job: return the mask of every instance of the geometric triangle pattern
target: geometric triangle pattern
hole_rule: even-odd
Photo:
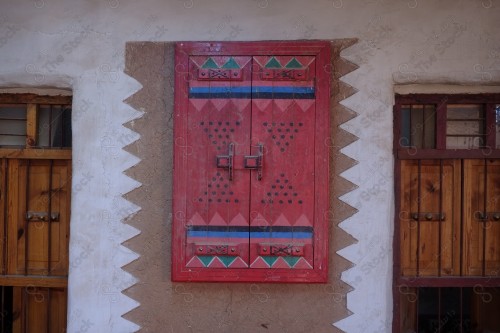
[[[212,56],[207,58],[201,57],[191,57],[192,61],[199,67],[203,69],[241,69],[250,61],[250,57],[242,56],[235,56],[237,57],[229,56]]]
[[[308,262],[305,258],[301,257],[289,256],[258,256],[250,266],[252,268],[277,268],[275,269],[281,268],[288,269],[292,268],[299,269],[314,269]]]
[[[285,66],[285,68],[290,68],[288,69],[294,68],[299,69],[297,68],[302,68],[303,66],[294,56]]]
[[[198,256],[198,259],[202,262],[205,267],[209,266],[212,261],[213,261],[214,257],[215,256]]]
[[[265,68],[282,68],[282,66],[279,62],[275,57],[271,57],[267,63],[266,62]]]
[[[232,256],[203,256],[193,256],[190,260],[186,265],[186,267],[197,268],[201,268],[205,267],[212,268],[247,268],[248,266],[240,257]],[[269,269],[269,266],[265,267]]]
[[[280,56],[254,56],[253,58],[258,65],[263,68],[270,69],[303,69],[308,68],[315,59],[315,56],[288,56],[282,55]]]
[[[292,267],[282,258],[284,257],[278,257],[276,261],[271,267],[272,268],[284,268],[288,269]]]
[[[221,68],[230,69],[239,69],[240,67],[236,62],[233,57],[230,57],[227,62],[223,65],[222,66]]]
[[[214,257],[212,261],[211,261],[207,267],[214,268],[226,268],[226,267],[222,261],[217,257]]]
[[[262,256],[262,259],[270,266],[268,267],[272,267],[275,262],[276,262],[279,257],[269,256]]]

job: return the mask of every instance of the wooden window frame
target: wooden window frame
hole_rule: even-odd
[[[37,105],[43,104],[48,105],[72,105],[72,96],[45,96],[27,93],[15,94],[6,93],[4,94],[0,94],[0,104],[23,104],[27,105],[28,112],[27,123],[27,140],[25,148],[9,147],[0,147],[0,158],[15,158],[38,159],[71,159],[73,150],[65,148],[39,148],[35,147],[37,124]]]
[[[318,144],[315,148],[314,158],[316,164],[315,183],[321,185],[317,195],[317,200],[314,205],[314,269],[286,269],[274,268],[264,269],[238,268],[217,269],[205,268],[185,268],[185,251],[181,250],[184,245],[185,239],[179,235],[184,231],[186,222],[182,220],[182,214],[185,210],[185,200],[176,200],[175,196],[181,197],[187,186],[183,172],[186,168],[181,149],[174,157],[174,191],[173,211],[181,214],[175,213],[173,217],[172,260],[172,281],[242,282],[295,283],[326,283],[328,278],[328,220],[326,212],[329,206],[329,190],[325,179],[320,178],[328,174],[329,149],[327,144]],[[181,114],[182,110],[187,110],[187,102],[188,88],[187,84],[178,84],[186,81],[188,55],[215,55],[228,54],[236,56],[281,55],[314,55],[318,64],[330,64],[330,43],[325,41],[309,41],[281,42],[222,42],[177,43],[176,52],[176,70],[175,113],[174,134],[176,138],[182,138],[187,130],[187,121]],[[317,70],[325,70],[325,76],[316,82],[317,106],[316,122],[319,126],[315,136],[318,143],[324,142],[330,135],[330,111],[329,107],[330,91],[330,77],[327,70],[318,66]]]
[[[396,94],[393,111],[393,126],[394,130],[393,145],[393,150],[395,158],[395,180],[394,184],[395,194],[395,207],[393,249],[393,303],[394,307],[392,332],[400,332],[401,322],[401,301],[400,296],[412,288],[425,287],[470,287],[474,288],[500,287],[500,276],[466,276],[462,275],[456,276],[403,276],[401,268],[401,255],[400,218],[402,174],[401,162],[407,160],[429,160],[440,161],[442,167],[444,160],[461,159],[468,159],[495,160],[500,159],[500,147],[496,147],[496,136],[499,135],[496,130],[496,120],[495,105],[500,105],[500,93],[486,93],[482,94]],[[486,143],[484,148],[470,149],[446,149],[446,108],[447,104],[484,104],[486,113],[485,117]],[[424,149],[402,146],[401,141],[401,113],[402,105],[409,104],[436,104],[436,149]]]
[[[500,149],[496,148],[495,137],[496,133],[495,126],[495,105],[500,103],[500,94],[486,93],[488,94],[459,94],[455,95],[447,94],[412,94],[404,95],[396,94],[393,116],[394,126],[394,153],[397,159],[442,159],[465,158],[500,158]],[[446,108],[447,104],[481,104],[485,105],[486,115],[486,147],[477,149],[446,149]],[[401,107],[406,104],[432,104],[436,105],[436,149],[429,149],[411,148],[402,146],[400,142],[401,132],[400,126],[401,122]]]
[[[12,325],[13,332],[26,332],[35,329],[51,332],[67,329],[67,309],[69,261],[70,208],[72,147],[37,147],[38,113],[39,105],[51,105],[72,106],[72,96],[45,96],[33,94],[18,94],[2,93],[0,97],[0,105],[23,105],[27,108],[26,127],[26,142],[24,146],[0,146],[0,165],[2,179],[0,208],[2,206],[2,214],[0,220],[2,224],[1,237],[4,241],[0,261],[0,285],[3,292],[12,289],[11,303],[2,298],[2,311],[5,303],[13,308],[2,314],[1,328]],[[10,193],[11,188],[22,188],[17,180],[22,179],[20,171],[23,167],[27,175],[24,179],[26,186],[25,192],[29,192],[30,167],[45,166],[49,169],[48,176],[48,198],[45,218],[40,215],[32,220],[26,211],[30,203],[24,203],[25,207],[18,209],[12,204],[16,199],[17,191]],[[42,250],[47,252],[47,267],[41,269],[37,267],[28,267],[28,243],[29,223],[48,223],[48,249]],[[47,222],[47,216],[52,216],[52,205],[56,197],[55,192],[67,193],[62,200],[64,207],[61,211],[55,213],[59,222],[59,216],[64,216],[64,223],[55,234],[60,245],[52,247],[52,217]],[[20,224],[24,237],[24,252],[17,253],[19,246],[15,240],[19,241],[19,229],[16,229]],[[57,169],[62,166],[63,170],[59,175],[67,175],[59,187],[55,185]],[[56,255],[55,265],[50,264]],[[13,234],[12,230],[17,231],[18,235]],[[16,184],[10,188],[8,184]],[[24,260],[24,264],[18,263]]]

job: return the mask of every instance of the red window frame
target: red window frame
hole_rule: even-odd
[[[172,237],[172,281],[243,282],[279,282],[302,283],[327,283],[328,273],[329,203],[329,192],[328,183],[329,175],[330,101],[331,59],[330,42],[320,41],[302,41],[300,42],[181,42],[176,45],[175,56],[176,81],[175,86],[174,135],[173,208]],[[217,56],[223,55],[238,56],[248,56],[271,55],[316,56],[316,79],[315,83],[316,95],[315,131],[314,164],[315,199],[314,204],[314,265],[312,269],[252,268],[208,268],[186,267],[186,233],[187,223],[186,208],[188,180],[188,166],[184,157],[188,152],[186,141],[188,131],[187,114],[189,89],[188,85],[189,77],[188,69],[189,57],[198,55]]]

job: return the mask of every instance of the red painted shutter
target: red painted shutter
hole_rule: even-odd
[[[185,43],[178,45],[176,56],[176,94],[174,172],[173,279],[181,281],[254,281],[325,282],[327,274],[328,202],[328,122],[329,76],[325,69],[329,59],[329,47],[327,43],[231,43],[227,44]],[[300,46],[294,53],[294,46]]]
[[[262,178],[259,182],[255,176],[251,179],[251,211],[250,256],[251,268],[296,268],[313,269],[314,176],[315,88],[315,56],[255,56],[253,60],[252,84],[256,88],[252,97],[252,142],[254,147],[260,143],[264,146],[264,165]]]

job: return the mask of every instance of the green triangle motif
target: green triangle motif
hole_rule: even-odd
[[[218,256],[218,257],[223,264],[227,267],[235,261],[237,257],[227,256]]]
[[[290,267],[292,267],[297,263],[300,258],[301,257],[283,257],[284,260],[288,263]]]
[[[212,58],[211,57],[206,60],[206,61],[202,66],[202,68],[218,68],[218,66]]]
[[[282,66],[275,57],[271,57],[271,59],[266,63],[265,68],[282,68]]]
[[[198,256],[198,257],[202,263],[203,263],[205,267],[207,267],[213,259],[215,257],[211,256]]]
[[[262,258],[271,268],[272,266],[276,261],[279,257],[269,256],[262,256]]]
[[[239,69],[240,67],[236,62],[233,57],[230,57],[228,61],[222,66],[222,68],[229,69]]]
[[[286,64],[285,68],[301,68],[304,66],[294,57]]]

